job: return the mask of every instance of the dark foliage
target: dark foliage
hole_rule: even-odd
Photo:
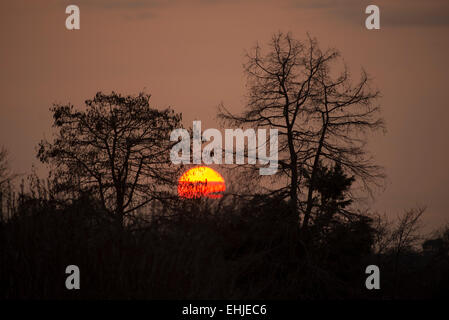
[[[106,212],[87,196],[62,209],[49,201],[41,201],[37,204],[30,200],[23,203],[14,217],[1,224],[0,298],[70,299],[84,298],[201,299],[268,299],[421,298],[441,297],[449,292],[449,257],[446,251],[411,252],[401,256],[402,268],[396,273],[394,260],[389,254],[375,255],[372,251],[374,232],[370,220],[362,217],[333,225],[324,236],[316,236],[312,227],[306,237],[292,221],[296,219],[290,215],[287,202],[266,199],[262,207],[257,200],[238,209],[224,209],[218,213],[201,211],[193,202],[189,210],[180,208],[169,216],[155,216],[152,221],[132,228],[117,229]],[[382,271],[381,281],[382,289],[376,292],[365,290],[365,267],[370,264],[378,264]],[[81,290],[68,291],[65,287],[65,267],[71,264],[78,265],[81,271]]]

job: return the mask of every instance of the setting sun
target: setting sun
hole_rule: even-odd
[[[202,197],[215,198],[220,198],[224,195],[222,194],[226,189],[225,182],[222,176],[214,170],[205,166],[201,166],[187,170],[180,178],[178,184],[178,195],[182,198],[198,198]]]

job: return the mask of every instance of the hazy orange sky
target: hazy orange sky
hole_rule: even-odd
[[[9,149],[12,168],[17,172],[29,173],[32,163],[37,164],[35,148],[41,138],[50,136],[51,115],[48,110],[53,102],[71,102],[79,106],[98,91],[133,94],[143,90],[153,95],[153,104],[160,107],[171,106],[183,114],[186,125],[190,125],[193,119],[202,119],[204,128],[215,126],[216,106],[222,102],[232,111],[242,110],[245,85],[242,69],[245,49],[250,49],[258,41],[264,45],[276,31],[291,31],[295,38],[304,38],[307,32],[318,38],[321,47],[337,47],[355,76],[363,65],[382,93],[381,103],[388,130],[386,135],[379,134],[372,137],[369,147],[378,163],[386,167],[388,177],[386,190],[378,195],[375,208],[392,216],[418,204],[427,204],[426,222],[430,228],[449,222],[448,202],[449,164],[448,86],[449,64],[449,2],[445,0],[374,0],[370,1],[294,0],[269,1],[241,0],[182,1],[178,0],[86,0],[18,1],[1,1],[0,54],[1,105],[0,110],[0,143]],[[381,30],[367,31],[364,26],[365,8],[369,4],[379,5],[381,12]],[[81,30],[69,31],[65,29],[65,7],[70,4],[78,5],[81,12]]]

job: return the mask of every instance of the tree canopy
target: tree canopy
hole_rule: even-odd
[[[53,165],[60,190],[66,192],[91,193],[99,199],[104,209],[114,214],[120,223],[135,210],[156,199],[166,198],[174,188],[170,187],[175,183],[177,172],[170,162],[169,152],[172,145],[168,136],[172,130],[181,126],[181,115],[176,113],[171,109],[159,110],[149,106],[150,95],[142,93],[136,96],[122,96],[114,92],[107,94],[99,92],[94,98],[85,101],[86,110],[77,110],[71,105],[54,105],[52,109],[54,126],[57,130],[53,141],[41,141],[38,153],[39,160]]]

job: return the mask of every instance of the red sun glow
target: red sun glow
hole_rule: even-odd
[[[219,173],[209,167],[203,166],[195,167],[185,172],[180,178],[178,184],[178,196],[182,198],[188,198],[188,199],[204,197],[213,198],[220,198],[224,195],[222,193],[226,190],[225,181]]]

